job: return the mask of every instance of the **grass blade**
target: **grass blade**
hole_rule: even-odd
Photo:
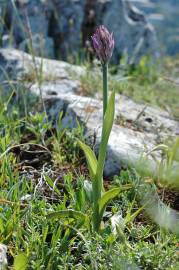
[[[55,185],[55,184],[51,179],[49,176],[44,174],[44,178],[48,185],[60,196],[61,196],[61,194],[59,190]]]

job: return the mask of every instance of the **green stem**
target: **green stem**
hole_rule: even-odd
[[[98,178],[98,175],[96,175],[94,180],[93,187],[93,227],[94,231],[99,232],[101,220],[99,214],[99,204],[98,204],[100,197],[101,199],[101,195],[103,188],[103,181],[102,177]],[[107,76],[108,72],[108,66],[107,64],[103,64],[102,66],[103,78],[103,120],[106,112],[108,100],[108,87],[107,80],[108,80]]]
[[[99,217],[99,208],[98,201],[94,201],[93,210],[93,215],[92,213],[93,217],[93,228],[95,232],[99,232],[101,220],[100,222]]]
[[[107,76],[108,72],[108,64],[104,64],[102,65],[103,75],[103,118],[104,118],[107,106],[108,98],[108,82],[107,84],[108,78]]]

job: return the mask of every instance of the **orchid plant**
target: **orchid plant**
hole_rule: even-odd
[[[92,216],[93,230],[98,233],[100,232],[101,223],[105,209],[110,200],[114,198],[121,192],[121,188],[115,188],[105,191],[103,183],[103,174],[105,162],[108,141],[111,131],[113,125],[115,110],[115,91],[113,91],[108,102],[108,82],[107,78],[108,70],[108,64],[111,58],[113,52],[114,46],[114,41],[113,34],[109,33],[105,26],[98,26],[92,38],[92,44],[95,52],[101,63],[102,68],[103,80],[103,122],[101,140],[99,151],[98,160],[95,154],[89,146],[82,142],[78,140],[78,144],[84,152],[87,162],[91,180],[92,182],[91,188],[88,187],[88,194],[91,199],[92,203]],[[87,218],[85,214],[72,210],[66,210],[53,213],[49,215],[50,218],[57,217],[63,217],[67,216],[71,218],[79,219],[80,216],[83,220]]]
[[[111,58],[113,52],[114,46],[114,41],[113,34],[109,33],[105,26],[99,26],[96,31],[92,37],[92,43],[97,56],[101,62],[103,77],[103,121],[101,141],[99,149],[98,160],[93,152],[90,147],[80,141],[79,144],[84,152],[87,160],[89,170],[92,181],[92,186],[91,195],[93,207],[93,213],[92,218],[94,231],[99,232],[101,222],[106,206],[110,200],[117,196],[121,190],[118,188],[114,188],[105,192],[103,182],[103,173],[105,162],[106,152],[108,141],[112,127],[114,119],[115,109],[115,92],[113,91],[108,102],[108,82],[107,78],[108,70],[108,64]]]

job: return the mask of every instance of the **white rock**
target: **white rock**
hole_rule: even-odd
[[[6,256],[7,250],[7,246],[3,244],[0,244],[0,270],[6,270],[7,268],[7,254]]]

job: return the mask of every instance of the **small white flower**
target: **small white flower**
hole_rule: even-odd
[[[32,198],[33,197],[29,194],[27,194],[25,195],[20,198],[21,202],[25,202],[23,201],[29,202]]]
[[[116,236],[117,232],[117,228],[118,226],[122,229],[124,229],[125,225],[124,220],[121,214],[122,213],[117,212],[119,213],[114,214],[111,218],[111,223],[113,235],[114,233]]]

